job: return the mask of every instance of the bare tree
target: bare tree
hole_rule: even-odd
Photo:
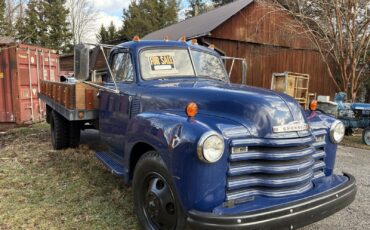
[[[355,101],[357,93],[365,77],[365,70],[370,64],[368,53],[370,45],[370,4],[368,0],[287,0],[265,1],[261,0],[259,3],[271,8],[271,12],[281,11],[291,15],[295,22],[288,25],[284,25],[288,28],[298,31],[312,41],[313,46],[320,54],[327,67],[329,75],[336,87],[338,91],[345,91]]]
[[[89,37],[94,29],[94,20],[96,20],[98,14],[91,1],[85,0],[67,0],[67,6],[70,12],[69,15],[69,21],[71,29],[73,36],[73,45],[75,45],[86,41]]]

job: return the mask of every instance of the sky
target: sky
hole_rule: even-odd
[[[128,8],[128,7],[131,1],[132,0],[90,0],[95,7],[95,8],[98,12],[98,18],[96,24],[97,28],[99,28],[101,24],[108,26],[112,20],[117,27],[122,27],[122,10]],[[182,0],[180,6],[181,9],[186,8],[188,5],[186,0]]]
[[[97,11],[97,19],[93,25],[93,29],[87,37],[91,38],[84,42],[89,42],[96,43],[96,34],[99,30],[102,24],[107,27],[113,21],[114,25],[119,29],[122,25],[122,19],[123,9],[127,9],[131,1],[132,0],[89,0]],[[182,0],[180,3],[180,9],[184,9],[188,7],[188,0]],[[179,17],[185,17],[180,15],[179,15]]]
[[[96,21],[94,21],[90,28],[91,28],[86,37],[84,42],[88,42],[95,43],[96,41],[96,36],[102,24],[106,27],[108,27],[112,21],[117,29],[121,28],[122,24],[123,9],[127,9],[129,5],[132,0],[86,0],[90,2],[95,9],[97,13]],[[188,0],[180,0],[180,7],[181,11],[179,13],[179,18],[180,20],[184,19],[184,12],[187,7],[188,9]],[[23,1],[23,3],[27,4],[28,0]],[[205,2],[209,1],[211,0],[207,0]]]

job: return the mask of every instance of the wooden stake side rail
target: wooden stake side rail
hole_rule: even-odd
[[[42,100],[53,109],[62,115],[68,120],[95,120],[98,116],[99,101],[97,97],[98,89],[84,83],[78,82],[74,84],[68,83],[55,82],[47,81],[41,81],[40,89],[40,93],[39,95]]]

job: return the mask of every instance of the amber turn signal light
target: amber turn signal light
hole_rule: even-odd
[[[188,117],[194,117],[198,112],[198,107],[196,103],[192,102],[190,102],[186,107],[186,113]]]
[[[139,42],[141,40],[139,36],[137,35],[135,36],[134,36],[132,40],[136,42]]]
[[[311,111],[316,111],[317,109],[317,100],[312,100],[310,103],[309,107]]]

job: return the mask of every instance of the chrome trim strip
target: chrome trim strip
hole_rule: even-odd
[[[290,173],[294,173],[306,170],[313,167],[315,163],[315,161],[313,158],[309,158],[305,161],[301,161],[293,163],[287,164],[282,163],[280,162],[276,162],[276,164],[260,163],[259,164],[247,163],[240,166],[230,166],[229,171],[229,175],[232,176],[241,175],[251,173],[268,173],[275,174]]]
[[[312,144],[315,140],[313,136],[309,136],[307,137],[302,138],[286,139],[262,139],[256,138],[244,139],[240,139],[232,140],[230,145],[232,147],[248,145],[249,146],[259,146],[264,145],[262,146],[280,147],[284,147],[288,146],[292,147],[292,145],[294,145],[299,146]]]
[[[227,194],[226,195],[226,201],[231,200],[238,199],[250,196],[263,195],[263,196],[276,197],[280,197],[298,194],[305,192],[313,188],[313,185],[311,181],[303,186],[297,188],[293,188],[289,187],[288,188],[279,190],[273,189],[275,191],[271,191],[271,189],[249,189],[231,193]]]
[[[280,187],[297,186],[303,183],[306,183],[312,179],[314,175],[312,170],[308,170],[306,173],[298,175],[298,176],[283,177],[269,178],[265,178],[257,176],[253,176],[245,178],[239,179],[232,179],[228,181],[227,185],[229,189],[237,189],[250,187],[257,186],[262,186],[276,188]]]
[[[277,150],[275,151],[268,152],[260,151],[254,151],[252,150],[244,153],[240,153],[230,154],[230,160],[231,162],[235,162],[245,160],[286,160],[297,159],[311,155],[315,153],[315,149],[312,147],[308,147],[308,148],[297,150],[290,150],[281,152]]]

